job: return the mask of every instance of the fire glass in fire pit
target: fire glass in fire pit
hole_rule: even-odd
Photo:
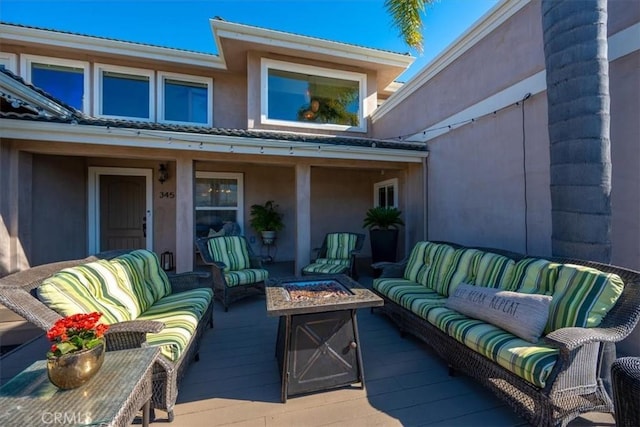
[[[304,301],[316,299],[331,298],[339,298],[351,295],[353,294],[336,281],[332,280],[328,281],[310,281],[284,284],[283,288],[287,291],[289,299],[293,301]]]

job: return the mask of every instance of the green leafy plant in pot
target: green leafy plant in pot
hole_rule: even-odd
[[[250,223],[251,227],[257,232],[261,233],[262,238],[264,245],[269,245],[274,242],[276,233],[284,228],[283,218],[283,214],[278,211],[278,206],[272,199],[262,204],[255,204],[251,206],[250,217],[251,215]]]
[[[375,207],[368,210],[363,223],[363,227],[368,228],[369,230],[373,263],[385,261],[393,262],[397,261],[398,227],[405,225],[401,217],[402,212],[394,207]]]

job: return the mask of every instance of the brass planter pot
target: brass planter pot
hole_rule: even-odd
[[[47,359],[47,369],[49,380],[55,385],[61,389],[71,389],[79,387],[87,382],[98,372],[104,361],[105,345],[104,341],[97,346],[90,349],[72,353],[69,353],[59,357]]]

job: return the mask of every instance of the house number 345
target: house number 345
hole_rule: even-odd
[[[168,198],[172,199],[175,198],[175,192],[161,192],[159,193],[160,195],[158,196],[162,199],[163,198]]]

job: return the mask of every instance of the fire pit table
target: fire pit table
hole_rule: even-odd
[[[364,388],[364,378],[356,317],[356,310],[360,308],[382,306],[383,300],[344,274],[317,276],[291,277],[267,280],[266,285],[267,314],[272,317],[279,316],[279,324],[276,343],[276,354],[282,379],[281,398],[283,403],[291,396],[358,383]]]

